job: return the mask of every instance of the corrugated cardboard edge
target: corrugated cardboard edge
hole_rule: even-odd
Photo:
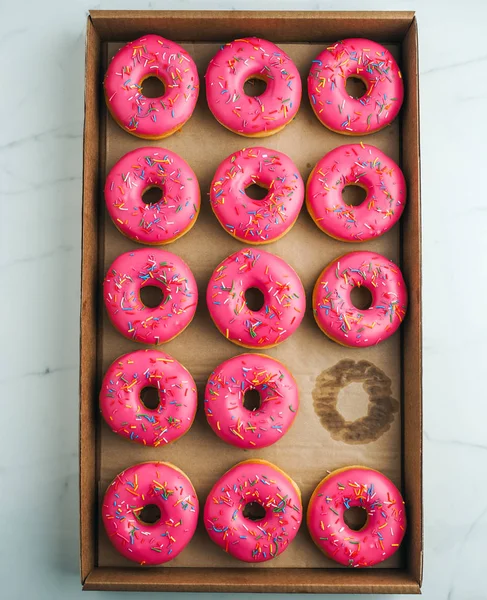
[[[94,11],[88,16],[86,46],[85,111],[84,142],[80,368],[80,535],[81,581],[85,590],[113,590],[249,592],[372,593],[420,593],[422,578],[423,523],[422,518],[422,437],[421,304],[421,232],[420,209],[419,132],[417,28],[414,12],[250,12],[122,11]],[[415,348],[414,361],[404,361],[405,394],[411,392],[416,395],[416,410],[409,411],[404,438],[404,456],[408,455],[405,486],[414,496],[414,513],[409,517],[414,531],[409,550],[407,570],[379,570],[347,571],[345,582],[343,570],[282,569],[261,570],[262,576],[256,581],[253,570],[213,569],[210,580],[206,569],[172,569],[170,581],[163,570],[96,568],[96,401],[96,362],[93,358],[96,346],[97,284],[97,210],[100,115],[100,43],[104,41],[134,38],[140,26],[140,36],[150,30],[157,33],[156,18],[171,19],[175,39],[190,39],[196,22],[199,29],[205,28],[205,40],[232,38],[232,26],[240,30],[235,35],[241,35],[244,22],[249,21],[250,34],[259,35],[261,26],[267,34],[271,26],[274,41],[302,41],[302,34],[294,33],[296,24],[306,25],[307,41],[319,41],[323,35],[322,23],[325,18],[327,35],[339,28],[337,38],[356,34],[359,25],[362,36],[374,38],[372,22],[380,18],[385,25],[380,38],[392,41],[402,41],[405,52],[413,52],[415,86],[411,95],[414,126],[403,130],[403,147],[413,148],[409,162],[410,188],[414,202],[410,210],[415,218],[408,218],[403,230],[414,249],[405,259],[419,286],[412,291],[416,306],[410,313],[405,335],[407,344]],[[132,21],[128,36],[125,30],[127,21]],[[411,467],[410,450],[416,470]]]
[[[95,565],[96,484],[96,441],[95,437],[96,429],[92,424],[96,422],[94,398],[96,394],[94,390],[96,383],[96,365],[93,355],[96,344],[96,321],[97,259],[97,211],[99,140],[99,66],[100,38],[96,32],[90,17],[88,16],[86,34],[85,59],[86,68],[85,85],[83,163],[82,238],[80,335],[80,415],[79,428],[80,468],[79,473],[80,495],[80,564],[81,580],[83,584]]]
[[[403,354],[403,398],[404,412],[403,461],[407,456],[408,468],[404,470],[404,478],[405,500],[408,507],[408,535],[409,539],[408,566],[409,572],[421,588],[423,573],[423,533],[422,450],[423,446],[422,425],[422,317],[421,290],[422,284],[421,261],[421,204],[420,191],[419,80],[418,28],[416,18],[414,18],[404,39],[403,46],[403,68],[408,81],[403,117],[403,124],[406,120],[409,127],[404,127],[402,132],[403,148],[402,165],[408,184],[408,218],[403,221],[402,237],[408,242],[402,244],[402,270],[407,281],[418,285],[408,285],[410,298],[407,321],[403,330],[404,340],[403,347],[412,351]]]

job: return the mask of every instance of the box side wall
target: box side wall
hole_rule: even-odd
[[[86,44],[85,100],[85,113],[83,159],[82,243],[80,338],[80,529],[80,546],[81,580],[84,581],[95,565],[96,481],[96,400],[96,359],[95,355],[97,328],[95,316],[97,312],[97,235],[98,227],[97,220],[98,170],[99,156],[100,88],[99,84],[100,78],[99,59],[101,48],[101,40],[89,17],[87,21]]]
[[[103,568],[97,568],[89,576],[84,586],[85,590],[134,591],[213,592],[236,593],[240,592],[305,593],[408,594],[419,594],[419,586],[406,571],[393,569],[384,571],[372,570],[349,570],[329,569],[325,571],[313,569],[274,569],[255,571],[236,568],[231,574],[228,569],[212,569],[210,573],[205,569],[192,569],[188,568],[172,569],[170,579],[163,569],[154,570]]]
[[[137,38],[149,32],[162,35],[174,40],[211,41],[227,41],[248,35],[258,37],[271,37],[275,43],[307,41],[312,42],[356,36],[358,30],[363,37],[391,42],[403,39],[415,13],[386,11],[366,12],[288,11],[283,12],[221,11],[91,11],[93,21],[103,41],[116,41]]]
[[[402,160],[403,168],[408,185],[407,211],[403,223],[403,240],[407,240],[402,249],[402,266],[409,293],[409,302],[408,313],[404,328],[403,382],[404,474],[404,487],[408,518],[408,566],[413,577],[420,585],[422,577],[423,528],[422,515],[422,357],[421,292],[421,237],[419,115],[419,86],[418,45],[417,24],[414,20],[405,38],[403,45],[403,64],[406,92],[403,116],[402,147]]]

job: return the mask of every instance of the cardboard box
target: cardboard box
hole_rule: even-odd
[[[81,578],[84,589],[166,591],[364,593],[419,593],[422,579],[422,532],[421,245],[419,148],[418,50],[416,21],[412,12],[331,13],[325,12],[222,12],[92,11],[87,22],[83,194],[80,410],[80,480]],[[201,81],[210,58],[222,42],[249,35],[270,39],[291,55],[305,80],[311,60],[328,43],[350,36],[371,38],[388,46],[399,61],[405,82],[406,97],[399,119],[385,130],[363,138],[363,142],[375,145],[401,164],[408,184],[408,203],[399,224],[381,238],[361,245],[336,242],[318,230],[304,208],[295,226],[286,236],[265,248],[289,261],[301,277],[308,297],[307,315],[293,337],[267,353],[286,363],[298,381],[302,405],[295,424],[280,442],[259,452],[245,451],[225,445],[207,426],[201,406],[191,431],[174,445],[148,449],[114,435],[99,416],[98,393],[103,372],[118,355],[142,347],[118,334],[107,320],[100,291],[103,277],[111,261],[119,254],[137,246],[117,231],[105,212],[102,190],[107,171],[125,152],[146,144],[170,148],[188,161],[197,174],[202,193],[202,210],[194,230],[167,248],[188,262],[197,280],[201,300],[194,321],[186,331],[163,348],[188,367],[197,383],[200,400],[209,373],[219,362],[242,352],[216,331],[205,307],[205,288],[213,268],[226,256],[243,246],[223,230],[213,216],[207,198],[210,181],[220,161],[234,151],[249,145],[261,145],[290,154],[305,180],[318,159],[335,146],[358,141],[326,130],[314,117],[305,92],[296,120],[280,133],[254,143],[223,129],[207,109],[203,84],[195,113],[180,133],[158,142],[146,142],[123,132],[106,113],[101,82],[109,59],[122,44],[149,32],[159,34],[182,44],[196,60]],[[408,531],[400,552],[377,568],[348,570],[326,559],[313,544],[304,524],[291,546],[275,560],[256,565],[237,562],[211,543],[201,523],[186,551],[162,568],[142,568],[118,555],[108,541],[100,520],[100,503],[107,485],[120,470],[143,460],[170,460],[190,475],[202,505],[211,486],[232,464],[251,457],[268,459],[286,470],[301,487],[305,509],[309,496],[326,471],[352,464],[363,464],[381,470],[399,486],[407,503]],[[357,248],[379,251],[400,263],[411,297],[407,317],[398,334],[375,348],[348,350],[328,340],[315,325],[309,305],[313,285],[324,265],[334,257]],[[391,380],[391,392],[400,407],[387,430],[376,431],[369,444],[348,444],[334,438],[320,420],[315,402],[319,373],[344,359],[368,360]],[[355,419],[360,399],[351,385],[341,399],[340,410]]]

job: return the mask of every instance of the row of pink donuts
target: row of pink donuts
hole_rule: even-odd
[[[186,474],[170,463],[153,461],[135,465],[120,472],[107,489],[102,506],[102,519],[110,541],[123,556],[142,565],[157,565],[166,563],[177,557],[190,542],[196,530],[199,514],[199,501],[194,487]],[[307,509],[307,527],[313,541],[327,557],[342,565],[352,567],[370,567],[392,556],[401,544],[406,528],[406,519],[401,494],[389,479],[375,470],[356,466],[332,471],[316,486]],[[294,540],[303,521],[303,506],[299,487],[283,470],[265,460],[246,460],[235,465],[216,482],[207,496],[204,508],[203,524],[211,540],[236,559],[252,563],[269,561],[281,554]],[[346,513],[351,507],[364,511],[368,518],[362,528],[352,528],[346,520]]]
[[[245,248],[230,255],[216,267],[207,285],[206,300],[210,315],[218,330],[230,341],[245,348],[258,349],[270,348],[285,341],[300,325],[306,310],[306,297],[304,288],[296,271],[280,257],[259,249]],[[407,310],[408,294],[401,272],[394,263],[379,254],[367,251],[358,251],[340,256],[325,267],[315,283],[312,300],[312,310],[318,326],[332,340],[349,347],[366,347],[378,344],[392,335],[400,326]],[[181,333],[192,321],[198,302],[198,292],[195,279],[189,267],[179,256],[158,248],[141,248],[118,256],[107,271],[103,287],[103,295],[108,315],[115,328],[126,337],[143,344],[156,345],[168,342]],[[364,286],[371,293],[371,306],[365,310],[354,307],[351,295],[353,288]],[[141,300],[141,290],[146,287],[157,287],[163,295],[156,307],[149,307]],[[248,290],[256,288],[262,294],[262,305],[258,308],[249,306],[246,294]]]
[[[126,131],[144,139],[162,139],[180,129],[192,115],[199,95],[199,79],[196,66],[190,55],[175,42],[150,34],[131,42],[119,50],[110,63],[104,80],[105,96],[108,107],[114,119]],[[206,95],[209,108],[218,122],[235,133],[249,137],[264,137],[278,132],[291,121],[299,109],[302,93],[300,74],[292,60],[284,51],[270,41],[250,37],[235,40],[222,46],[210,62],[206,72]],[[404,89],[401,73],[395,60],[389,51],[378,43],[365,39],[353,38],[337,42],[326,48],[312,61],[308,77],[308,93],[312,109],[321,123],[333,131],[353,135],[365,135],[382,129],[396,117],[403,103]],[[156,98],[144,97],[142,83],[149,77],[157,77],[164,85],[164,94]],[[366,92],[359,98],[353,98],[345,91],[348,77],[360,78],[366,85]],[[260,96],[248,96],[244,89],[245,82],[252,79],[265,80],[266,89]]]
[[[399,220],[406,202],[406,184],[401,170],[394,161],[375,147],[360,143],[339,146],[324,156],[314,167],[306,185],[306,205],[314,221],[321,230],[334,238],[348,242],[362,242],[383,235]],[[107,209],[116,227],[125,235],[136,242],[151,245],[169,244],[186,233],[194,226],[200,210],[200,191],[196,175],[191,168],[180,156],[164,148],[142,147],[125,154],[110,170],[105,186],[105,198]],[[299,171],[291,159],[283,153],[262,147],[249,147],[233,153],[218,166],[210,187],[210,204],[221,226],[235,238],[248,244],[265,244],[279,239],[292,228],[300,212],[305,196],[305,187]],[[363,187],[367,193],[365,200],[358,206],[347,205],[342,196],[344,188],[351,185]],[[250,198],[246,191],[254,183],[265,189],[266,195],[261,201]],[[161,200],[149,205],[144,199],[144,192],[154,187],[161,190]]]

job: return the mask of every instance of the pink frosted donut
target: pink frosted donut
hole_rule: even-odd
[[[305,309],[305,292],[297,273],[282,259],[268,252],[246,248],[227,257],[214,271],[207,288],[207,303],[211,317],[219,331],[228,339],[237,345],[248,348],[270,348],[284,341],[296,330],[303,318]],[[263,294],[264,304],[260,310],[251,310],[246,303],[245,292],[251,288],[257,288]]]
[[[235,446],[246,449],[261,448],[272,445],[284,435],[293,423],[299,406],[299,398],[297,385],[292,375],[282,363],[266,355],[246,353],[235,357],[220,364],[210,376],[205,390],[205,411],[208,422],[216,434],[224,441]],[[248,410],[244,405],[244,394],[250,390],[255,390],[259,393],[261,404],[253,410]]]
[[[103,287],[103,295],[108,315],[115,328],[123,335],[140,343],[157,345],[169,341],[181,333],[190,323],[196,310],[198,295],[195,279],[190,269],[180,257],[165,250],[154,248],[148,249],[143,248],[128,252],[117,257],[108,270]],[[163,297],[161,304],[153,308],[144,305],[140,297],[140,290],[144,287],[157,287],[162,291]]]
[[[367,251],[356,251],[344,255],[331,262],[321,273],[314,287],[312,303],[315,319],[321,330],[334,341],[349,347],[367,347],[377,344],[391,336],[399,327],[406,313],[408,298],[406,286],[399,268],[391,261],[379,254]],[[355,308],[351,300],[351,290],[355,287],[365,286],[370,292],[372,297],[371,307],[363,310]]]
[[[138,137],[148,139],[160,139],[168,136],[181,128],[191,116],[195,108],[199,92],[199,80],[195,63],[186,51],[176,43],[153,34],[143,36],[120,49],[110,62],[104,81],[105,98],[107,106],[115,121],[126,131]],[[153,76],[163,82],[165,90],[162,96],[154,98],[148,98],[142,95],[142,84],[144,80]]]
[[[264,562],[272,559],[284,551],[296,536],[302,521],[302,507],[300,491],[295,482],[281,470],[267,461],[259,460],[248,460],[237,464],[223,475],[213,487],[206,501],[204,511],[204,523],[211,539],[233,557],[244,562]]]
[[[353,567],[370,567],[387,559],[396,552],[402,541],[406,528],[406,518],[402,496],[394,484],[380,472],[364,467],[355,466],[336,470],[322,480],[313,493],[308,506],[307,523],[310,534],[317,546],[329,558],[343,565]],[[351,507],[361,507],[368,513],[365,525],[358,531],[349,527],[344,519],[344,513]]]
[[[231,155],[221,163],[216,172],[210,190],[210,200],[212,208],[222,227],[239,240],[252,244],[265,244],[279,239],[293,226],[299,214],[304,198],[304,185],[298,170],[290,158],[282,153],[262,147],[254,147],[240,150]],[[245,189],[253,184],[258,184],[269,191],[263,200],[254,200],[247,195]]]
[[[215,118],[224,126],[234,132],[247,137],[265,137],[273,134],[284,128],[294,117],[300,105],[302,88],[299,72],[290,58],[276,45],[268,41],[253,37],[238,39],[224,45],[210,61],[206,74],[206,90],[208,105]],[[267,83],[266,90],[259,96],[247,96],[244,90],[244,83],[250,79],[261,79]]]
[[[100,406],[103,417],[113,432],[136,442],[154,447],[171,443],[184,435],[192,425],[197,410],[197,394],[195,382],[190,374],[179,362],[169,355],[152,349],[134,351],[121,356],[114,361],[105,374],[100,393]],[[148,409],[141,400],[141,392],[146,388],[154,388],[158,391],[159,403],[156,409]]]
[[[309,177],[307,185],[306,204],[312,218],[320,229],[335,239],[348,242],[362,242],[384,234],[398,221],[404,209],[406,198],[406,184],[402,172],[395,162],[373,146],[361,144],[350,144],[336,148],[324,156],[317,164]],[[350,206],[345,203],[342,196],[343,189],[349,185],[360,186],[366,190],[367,196],[359,206]]]
[[[197,525],[199,510],[198,498],[189,478],[178,468],[167,462],[145,462],[133,466],[120,473],[109,486],[105,494],[102,507],[102,517],[105,529],[111,542],[117,551],[128,559],[144,565],[157,565],[165,563],[177,557],[188,544],[193,536]],[[160,510],[160,518],[155,522],[142,521],[149,505],[156,515]]]
[[[308,78],[308,92],[313,110],[322,124],[335,132],[351,135],[362,135],[376,132],[391,123],[397,115],[402,105],[404,94],[404,86],[400,70],[395,60],[389,51],[379,44],[370,40],[358,38],[353,38],[340,41],[322,51],[313,62]],[[347,93],[346,82],[349,77],[361,79],[367,88],[366,94],[359,98],[354,98]]]
[[[196,176],[188,164],[176,154],[166,149],[155,147],[143,147],[125,154],[114,166],[107,177],[104,194],[108,212],[116,227],[127,237],[142,244],[153,245],[167,244],[174,241],[189,231],[195,223],[200,209],[200,192]],[[153,187],[159,188],[162,193],[161,199],[153,204],[146,204],[143,197],[144,192]]]

